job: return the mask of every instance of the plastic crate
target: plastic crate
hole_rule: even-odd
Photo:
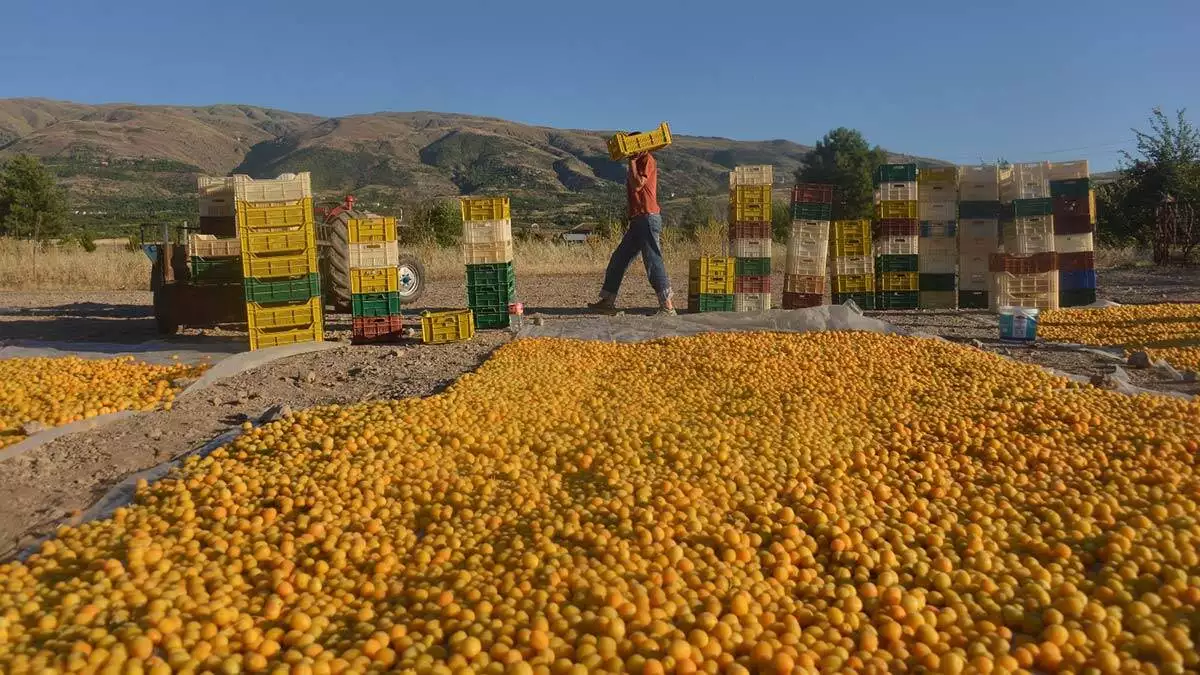
[[[1096,231],[1096,224],[1092,216],[1084,214],[1070,216],[1059,216],[1053,217],[1053,232],[1055,236],[1070,235],[1090,235]]]
[[[1059,271],[1059,285],[1060,291],[1070,291],[1097,288],[1097,272],[1093,269],[1086,270]]]
[[[959,171],[955,165],[950,167],[931,167],[919,169],[917,179],[919,183],[935,183],[955,185],[958,183]]]
[[[1091,251],[1084,252],[1062,253],[1057,253],[1058,261],[1058,269],[1061,271],[1074,271],[1091,270],[1095,269],[1095,253]]]
[[[919,274],[916,272],[886,272],[879,275],[877,281],[877,289],[880,291],[915,291],[919,290]]]
[[[1002,204],[998,201],[961,201],[958,205],[958,219],[1000,219],[1002,211]]]
[[[867,237],[858,239],[847,237],[837,238],[832,242],[831,249],[834,256],[838,258],[842,257],[861,256],[871,255],[871,237]]]
[[[746,293],[771,293],[771,281],[772,277],[768,275],[760,276],[743,276],[735,278],[735,294]]]
[[[693,313],[704,312],[730,312],[734,310],[734,295],[730,293],[728,294],[690,294],[688,298],[688,310]]]
[[[278,231],[308,229],[315,230],[315,222],[311,197],[297,201],[284,203],[264,203],[238,202],[237,215],[237,224],[239,236],[243,238],[243,250],[245,247],[245,234],[265,230]]]
[[[382,317],[352,317],[351,342],[355,344],[397,342],[403,337],[403,321],[401,315]]]
[[[1095,221],[1097,215],[1094,192],[1089,192],[1088,196],[1076,197],[1059,196],[1052,199],[1052,214],[1057,217],[1070,217],[1087,216],[1091,222]]]
[[[794,293],[785,291],[782,295],[782,308],[786,310],[810,308],[824,305],[824,297],[823,293]]]
[[[1094,287],[1088,289],[1066,290],[1060,290],[1059,297],[1059,303],[1060,307],[1077,307],[1090,305],[1096,302],[1097,298],[1097,291]]]
[[[889,237],[892,236],[917,236],[921,230],[921,225],[920,221],[913,219],[886,219],[875,222],[873,236]]]
[[[794,203],[791,208],[792,218],[795,220],[804,220],[827,221],[831,220],[832,210],[832,204],[828,203]]]
[[[294,254],[301,253],[316,246],[314,229],[309,226],[299,229],[280,231],[257,231],[243,232],[241,236],[242,250],[250,254]]]
[[[924,203],[956,203],[958,200],[958,192],[956,183],[950,183],[940,182],[930,183],[920,182],[918,186],[917,201]]]
[[[873,194],[876,201],[913,201],[918,200],[918,184],[916,180],[911,181],[891,182],[877,184]]]
[[[511,262],[514,258],[514,243],[510,240],[499,242],[474,244],[466,243],[462,244],[464,261],[467,265]]]
[[[249,278],[270,279],[284,277],[296,277],[318,272],[317,253],[316,248],[312,247],[302,252],[290,254],[259,254],[245,253],[241,259],[243,276]]]
[[[916,163],[894,163],[892,164],[882,164],[877,167],[874,174],[874,180],[876,184],[895,182],[914,182],[918,180],[918,168]]]
[[[1000,221],[997,219],[959,219],[957,223],[958,235],[960,239],[965,238],[989,238],[993,241],[993,245],[998,245],[1000,234]]]
[[[918,233],[922,239],[955,238],[958,232],[957,220],[948,220],[946,221],[920,221]]]
[[[909,219],[919,219],[919,202],[915,200],[908,200],[906,201],[883,201],[875,203],[875,213],[876,219],[890,219],[894,218]]]
[[[792,204],[832,204],[834,192],[833,185],[812,183],[800,183],[793,187],[791,199]]]
[[[480,244],[493,244],[505,242],[511,242],[513,238],[510,219],[500,219],[498,220],[486,220],[464,221],[462,227],[462,243],[471,245]]]
[[[764,312],[771,309],[771,293],[734,293],[734,312]]]
[[[188,237],[187,249],[189,258],[212,258],[239,257],[241,253],[241,242],[239,238],[219,238],[213,235],[201,234],[194,234]]]
[[[232,257],[207,259],[193,256],[190,260],[190,272],[192,281],[199,283],[205,283],[237,281],[243,279],[243,266],[240,258]]]
[[[960,234],[958,241],[958,248],[960,256],[968,254],[986,256],[998,250],[999,245],[996,237],[967,237]]]
[[[316,323],[303,327],[286,329],[252,328],[248,330],[249,344],[251,350],[263,349],[276,346],[310,342],[320,342],[324,340],[324,333],[323,324],[319,319]]]
[[[421,316],[422,342],[426,344],[440,344],[468,340],[475,335],[475,323],[473,311],[467,309],[434,312],[424,311]]]
[[[801,275],[785,274],[783,285],[783,293],[812,294],[824,294],[827,286],[827,277],[824,275]]]
[[[1020,307],[1046,310],[1058,308],[1058,299],[1059,287],[1057,271],[1036,274],[1020,275],[1005,273],[992,273],[991,282],[988,290],[991,308],[995,310],[1001,307]]]
[[[986,290],[959,290],[958,294],[958,309],[986,309],[990,306],[988,294]]]
[[[951,221],[959,218],[958,203],[950,200],[950,202],[918,202],[918,217],[920,221]]]
[[[1057,253],[1052,252],[1044,252],[1035,254],[1021,256],[1009,254],[994,253],[989,256],[988,266],[989,272],[1003,272],[1011,274],[1024,275],[1049,272],[1058,269]]]
[[[874,269],[876,273],[895,272],[915,272],[919,271],[919,255],[904,254],[906,255],[883,255],[875,257],[874,262]]]
[[[515,287],[515,270],[512,263],[494,263],[488,264],[466,265],[467,287],[504,285]]]
[[[875,273],[876,266],[874,257],[869,255],[863,255],[861,256],[853,256],[835,257],[833,260],[833,271],[834,275],[865,275]]]
[[[659,128],[646,132],[630,134],[623,132],[616,133],[608,142],[609,157],[614,161],[619,161],[637,153],[654,151],[665,147],[671,144],[672,138],[668,123],[664,121],[660,123]]]
[[[1017,218],[1035,216],[1054,215],[1054,200],[1048,197],[1044,198],[1028,199],[1018,199],[1013,201],[1013,215]]]
[[[379,217],[377,218],[349,219],[347,223],[348,238],[350,243],[366,243],[398,241],[396,217]]]
[[[1070,161],[1054,162],[1050,163],[1048,177],[1049,181],[1058,181],[1076,179],[1087,179],[1090,173],[1087,159]]]
[[[814,276],[827,274],[828,269],[828,258],[824,255],[814,255],[810,256],[798,255],[794,256],[790,255],[785,259],[785,265],[784,270],[784,274]]]
[[[979,166],[965,166],[960,168],[959,183],[959,201],[999,201],[999,172],[998,167],[991,165],[983,165]]]
[[[956,271],[959,253],[956,240],[952,238],[942,237],[921,238],[919,246],[918,261],[918,271],[925,273],[952,273]]]
[[[879,256],[908,255],[918,255],[919,237],[914,236],[894,236],[878,238],[875,242],[874,247],[875,254]]]
[[[360,293],[352,294],[352,315],[359,317],[378,317],[399,314],[401,305],[399,292],[378,292],[376,293]]]
[[[736,275],[736,269],[735,258],[731,257],[707,256],[689,261],[689,293],[701,294],[730,295],[734,292],[734,279]]]
[[[480,307],[472,308],[476,328],[481,329],[497,329],[509,327],[510,317],[506,306]]]
[[[736,239],[730,242],[731,253],[736,257],[743,258],[764,258],[772,256],[772,239],[768,238],[756,238],[752,239]]]
[[[876,296],[874,292],[867,293],[835,293],[831,295],[832,305],[841,305],[851,301],[863,310],[874,310],[876,306]]]
[[[952,289],[948,291],[920,291],[918,295],[918,307],[921,309],[957,309],[958,305],[958,293]]]
[[[837,293],[873,293],[876,289],[876,282],[874,274],[863,274],[861,275],[837,275],[833,277],[833,291]]]
[[[511,218],[509,196],[479,196],[477,197],[460,197],[460,204],[461,214],[463,222],[472,221],[483,221],[506,220]]]
[[[322,313],[321,297],[312,297],[306,300],[290,303],[265,305],[253,302],[247,302],[247,315],[248,327],[252,333],[259,330],[288,330],[308,327],[321,322]]]
[[[872,225],[870,220],[842,220],[832,221],[832,238],[834,241],[845,240],[869,240],[872,233]]]
[[[919,305],[919,291],[911,290],[913,291],[886,291],[877,293],[876,308],[880,310],[905,310],[918,309]]]
[[[1011,165],[1001,176],[1000,183],[1000,200],[1008,202],[1018,200],[1033,199],[1049,197],[1049,162],[1019,163]]]
[[[468,306],[472,308],[485,307],[505,307],[507,312],[507,306],[516,301],[516,288],[515,279],[506,283],[498,284],[467,284],[467,296]]]
[[[769,238],[773,236],[773,227],[771,221],[745,221],[743,222],[734,222],[729,227],[728,234],[730,240],[742,239],[765,238]]]
[[[983,268],[973,267],[964,269],[960,262],[958,281],[958,286],[960,291],[970,290],[971,291],[987,291],[990,285],[991,274],[986,268],[986,264]]]
[[[304,302],[321,295],[320,277],[318,273],[311,273],[302,277],[272,280],[266,280],[254,278],[244,279],[243,286],[245,301],[263,305],[281,303],[291,303]]]
[[[197,182],[198,191],[201,199],[201,215],[210,216],[234,216],[232,206],[238,202],[259,203],[269,203],[292,202],[312,197],[311,175],[308,171],[294,174],[283,174],[273,179],[255,179],[245,175],[218,177],[199,176]],[[229,207],[229,213],[205,213],[206,209],[219,208],[222,203]]]
[[[1053,198],[1065,197],[1079,199],[1088,197],[1092,192],[1092,180],[1088,177],[1075,178],[1058,180],[1051,180],[1049,184],[1050,196]]]
[[[231,212],[229,216],[225,217],[213,217],[199,216],[199,233],[222,238],[237,238],[237,223],[236,218]]]
[[[1006,253],[1014,255],[1030,255],[1035,253],[1052,252],[1054,248],[1053,216],[1032,216],[1020,218],[1011,223],[1007,223],[1003,226],[1002,241]]]
[[[380,293],[395,292],[399,290],[399,275],[396,267],[385,267],[383,268],[359,268],[350,270],[351,292],[355,294],[370,293]]]
[[[745,276],[768,275],[772,273],[772,258],[735,258],[735,276]]]
[[[918,290],[924,292],[929,291],[936,292],[955,291],[957,288],[957,275],[953,273],[920,273],[918,281]]]
[[[773,185],[774,179],[774,167],[771,165],[746,165],[744,166],[738,166],[731,170],[729,174],[729,187],[734,187],[748,185]]]
[[[730,189],[730,205],[731,215],[730,222],[747,221],[770,221],[772,217],[771,185],[751,185],[749,186],[738,186]]]

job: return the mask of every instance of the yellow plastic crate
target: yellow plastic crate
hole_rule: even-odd
[[[691,260],[689,264],[689,294],[721,294],[725,295],[734,293],[736,267],[734,257],[709,256]]]
[[[493,197],[460,197],[461,212],[463,221],[487,220],[503,220],[511,218],[510,201],[508,196],[497,196]]]
[[[845,237],[843,238],[835,239],[832,243],[833,254],[836,258],[854,256],[870,256],[872,245],[870,238],[853,238]]]
[[[398,271],[396,267],[384,267],[381,268],[351,269],[351,290],[353,294],[368,293],[394,292],[398,290]]]
[[[880,275],[878,285],[880,291],[919,291],[919,272],[885,272]]]
[[[395,217],[384,217],[380,218],[360,219],[350,219],[347,223],[349,243],[391,242],[397,240],[397,223]]]
[[[658,150],[671,144],[672,138],[668,123],[663,121],[657,129],[646,132],[634,134],[628,134],[624,132],[618,132],[607,142],[611,160],[618,161],[637,153]]]
[[[421,317],[422,335],[422,342],[426,344],[440,344],[468,340],[475,335],[475,324],[473,311],[466,309],[435,312],[424,312]]]
[[[270,229],[275,230],[309,228],[315,227],[315,222],[311,197],[292,202],[259,204],[239,201],[237,205],[237,225],[240,236],[254,230]]]
[[[875,213],[877,218],[882,219],[917,219],[919,216],[919,204],[917,200],[904,200],[902,201],[885,201],[877,202],[875,206]]]
[[[870,220],[862,219],[860,220],[841,220],[833,221],[832,226],[832,241],[857,241],[864,240],[870,243],[872,226]]]
[[[838,275],[833,277],[834,288],[834,292],[839,293],[867,293],[876,291],[874,274],[863,274],[861,275]]]
[[[771,220],[772,214],[771,185],[747,185],[734,187],[730,192],[731,222],[743,221],[760,222]]]
[[[303,328],[274,330],[270,329],[249,330],[250,349],[254,350],[276,346],[307,342],[323,342],[324,334],[322,321],[318,321],[314,324]]]
[[[247,321],[251,330],[262,329],[293,329],[309,326],[321,319],[322,312],[321,297],[315,297],[309,300],[302,302],[277,305],[263,305],[252,302],[247,304]]]
[[[247,253],[242,256],[243,277],[252,278],[265,279],[306,275],[318,271],[317,260],[317,252],[315,246],[304,251],[292,254],[261,254]]]
[[[269,253],[273,254],[296,253],[301,253],[311,249],[315,250],[315,233],[312,227],[304,227],[299,229],[277,231],[261,230],[251,230],[243,233],[240,239],[242,243],[242,250],[251,254],[260,254]]]
[[[957,184],[958,180],[958,167],[950,167],[921,168],[918,172],[918,183],[942,183]]]

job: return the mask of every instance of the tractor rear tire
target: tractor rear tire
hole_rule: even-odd
[[[333,308],[334,313],[351,313],[352,296],[349,261],[348,221],[351,216],[346,212],[342,212],[320,226],[319,239],[320,248],[319,255],[319,263],[325,304]]]

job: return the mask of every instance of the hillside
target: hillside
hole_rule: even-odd
[[[612,132],[554,129],[490,118],[434,112],[384,113],[328,118],[252,106],[224,105],[197,107],[116,104],[90,105],[39,99],[0,99],[0,158],[23,152],[38,156],[51,166],[69,189],[73,207],[94,223],[189,219],[192,213],[194,177],[201,173],[220,175],[235,172],[265,178],[292,171],[312,171],[319,196],[330,200],[350,191],[381,207],[431,198],[483,192],[508,192],[527,212],[548,218],[595,202],[618,200],[625,167],[608,159],[605,142]],[[785,140],[745,141],[677,135],[674,145],[658,154],[661,172],[660,191],[666,199],[721,192],[729,169],[737,164],[773,164],[781,182],[786,183],[809,147]]]

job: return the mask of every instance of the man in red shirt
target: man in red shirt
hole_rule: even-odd
[[[662,256],[661,239],[663,224],[657,199],[657,163],[650,153],[646,152],[631,156],[627,181],[629,227],[610,259],[598,301],[588,305],[591,310],[610,312],[615,310],[615,300],[627,269],[635,257],[641,255],[651,285],[655,291],[660,305],[659,315],[674,315],[671,285]]]

